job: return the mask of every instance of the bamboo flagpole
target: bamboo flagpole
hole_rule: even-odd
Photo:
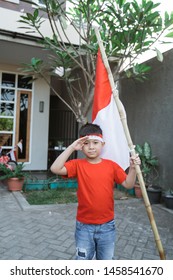
[[[107,71],[109,80],[111,86],[114,99],[119,113],[122,124],[126,138],[130,151],[131,155],[135,157],[136,154],[132,140],[130,134],[127,123],[126,114],[125,116],[124,108],[119,98],[118,91],[114,82],[113,76],[110,68],[109,64],[101,38],[98,28],[96,26],[95,31],[95,32],[99,46],[103,62]],[[136,168],[137,178],[138,178],[141,189],[144,202],[148,216],[154,236],[156,244],[160,257],[161,261],[166,259],[163,247],[160,238],[155,221],[153,213],[150,202],[148,198],[148,197],[145,185],[140,167],[140,166],[136,165],[135,168]]]

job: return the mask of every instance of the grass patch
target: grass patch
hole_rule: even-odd
[[[38,190],[28,191],[24,191],[23,194],[30,205],[34,205],[53,204],[60,204],[77,203],[76,188],[56,188],[58,189]],[[134,197],[125,192],[115,189],[114,190],[114,198],[115,200],[128,199],[132,197]]]
[[[29,204],[34,205],[53,204],[59,204],[76,203],[77,201],[76,192],[76,188],[60,188],[53,190],[27,191],[23,193],[25,197]]]

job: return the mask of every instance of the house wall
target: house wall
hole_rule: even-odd
[[[21,6],[20,11],[10,10],[8,7],[4,8],[0,7],[0,29],[4,30],[5,31],[16,32],[17,37],[17,33],[24,34],[26,33],[26,29],[21,28],[19,28],[24,26],[29,27],[23,23],[20,23],[19,20],[21,20],[20,16],[25,14],[27,12],[33,13],[31,11],[31,9],[29,5],[28,8],[23,9],[23,6]],[[67,25],[66,32],[68,37],[68,41],[61,28],[59,28],[60,32],[61,39],[68,44],[69,40],[72,44],[78,44],[79,42],[79,38],[78,34],[72,25]],[[45,36],[51,37],[52,32],[48,19],[45,19],[45,20],[42,24],[40,29],[44,36],[47,37]],[[40,37],[39,33],[35,32],[30,34],[31,36]],[[21,11],[24,10],[23,13]]]
[[[172,84],[173,80],[173,72],[172,68],[173,62],[173,49],[164,54],[164,61],[161,63],[155,58],[146,63],[153,66],[148,79],[144,82],[130,81],[124,80],[121,85],[121,99],[125,107],[127,114],[127,120],[132,139],[134,144],[142,144],[146,141],[150,143],[153,151],[153,155],[157,156],[159,160],[159,183],[162,187],[167,188],[172,187],[173,184],[172,179],[172,167],[173,147],[172,143],[173,135],[173,88]]]
[[[48,141],[49,119],[49,108],[50,90],[49,86],[46,84],[44,80],[40,79],[34,83],[34,91],[32,103],[32,109],[31,130],[31,142],[30,153],[31,157],[30,158],[30,163],[27,164],[27,168],[30,170],[46,170],[47,168],[48,145]],[[40,100],[44,102],[44,111],[43,113],[39,112],[39,104]]]

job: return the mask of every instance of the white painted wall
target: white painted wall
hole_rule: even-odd
[[[1,29],[13,32],[22,33],[20,34],[26,33],[26,30],[18,27],[24,27],[24,25],[25,24],[17,22],[21,19],[20,17],[21,15],[25,15],[25,11],[23,12],[19,12],[3,8],[0,7],[0,27]],[[79,42],[79,38],[78,34],[72,26],[73,25],[67,25],[67,30],[66,28],[67,35],[71,42],[71,43],[76,44],[80,43]],[[42,25],[41,31],[43,32],[44,36],[46,36],[50,37],[52,32],[51,31],[50,25],[48,21],[48,20],[45,19],[45,21]],[[67,42],[67,40],[60,28],[61,33],[61,37],[64,42]],[[32,36],[37,36],[38,38],[39,34],[37,33],[31,33]]]
[[[31,129],[31,138],[30,157],[31,163],[26,167],[31,170],[46,170],[47,168],[47,163],[48,143],[49,121],[49,107],[50,93],[50,89],[43,79],[38,79],[34,84],[34,92],[32,102],[32,108]],[[44,101],[44,111],[43,113],[39,112],[39,103],[40,101]]]

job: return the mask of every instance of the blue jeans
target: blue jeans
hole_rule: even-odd
[[[102,224],[98,225],[94,224],[85,224],[78,221],[76,221],[76,229],[75,233],[76,247],[76,260],[91,260],[94,258],[97,260],[109,260],[113,259],[114,254],[115,238],[115,222],[113,219],[112,221]]]

